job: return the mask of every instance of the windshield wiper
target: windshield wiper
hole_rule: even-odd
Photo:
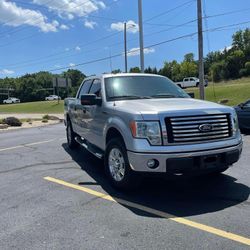
[[[112,99],[151,99],[151,97],[149,96],[144,96],[130,95],[122,95],[120,96],[113,96],[109,98]]]
[[[157,95],[153,95],[149,97],[156,98],[177,98],[181,96],[178,96],[170,94],[155,94]]]

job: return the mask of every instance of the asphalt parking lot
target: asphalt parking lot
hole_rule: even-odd
[[[69,150],[66,143],[64,124],[60,124],[39,128],[25,129],[0,133],[0,249],[7,249],[249,249],[250,241],[250,202],[249,198],[250,174],[250,136],[244,136],[244,149],[240,161],[222,175],[214,178],[201,177],[193,179],[168,180],[160,179],[146,179],[138,189],[128,193],[122,193],[113,189],[106,180],[103,169],[103,163],[81,148],[74,151]]]

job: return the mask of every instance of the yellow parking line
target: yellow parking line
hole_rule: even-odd
[[[207,232],[225,238],[238,242],[243,244],[250,245],[250,239],[242,236],[224,231],[216,228],[199,223],[184,218],[178,217],[173,217],[170,218],[171,215],[162,211],[150,208],[133,202],[127,201],[123,199],[118,198],[114,198],[109,195],[100,192],[81,186],[73,184],[51,177],[44,177],[45,180],[52,182],[84,192],[106,200],[112,201],[118,203],[134,208],[147,212],[160,217],[166,218],[181,224]]]
[[[24,148],[28,146],[30,146],[42,144],[48,143],[54,141],[58,139],[51,139],[50,140],[42,141],[31,143],[20,145],[15,146],[11,147],[5,148],[0,149],[0,152],[11,150],[17,149],[20,148]],[[61,140],[64,138],[60,138],[59,140]]]

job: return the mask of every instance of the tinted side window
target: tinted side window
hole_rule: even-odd
[[[93,83],[89,92],[91,94],[96,94],[99,98],[101,95],[101,81],[99,79],[95,79]]]
[[[184,81],[189,81],[189,79],[187,78],[185,78]]]
[[[79,93],[77,97],[78,98],[82,97],[81,96],[81,95],[88,94],[91,84],[93,80],[86,80],[83,84]]]

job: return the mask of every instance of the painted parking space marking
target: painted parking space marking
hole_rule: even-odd
[[[58,140],[64,140],[64,138],[59,138],[61,139],[53,139],[42,141],[35,142],[26,144],[19,145],[11,147],[4,148],[0,148],[0,152],[6,151],[13,150],[21,148],[23,148],[36,145],[48,143]]]
[[[159,210],[154,209],[132,202],[122,199],[118,198],[114,198],[111,196],[91,189],[81,186],[74,184],[58,179],[51,177],[44,177],[45,180],[58,184],[77,190],[93,195],[100,198],[134,208],[147,212],[154,215],[174,221],[180,224],[186,225],[186,226],[198,229],[218,236],[238,242],[250,246],[250,238],[248,238],[232,233],[219,229],[199,223],[195,222],[191,220],[180,217],[174,217],[174,216]],[[170,218],[170,216],[173,216],[173,217]]]

